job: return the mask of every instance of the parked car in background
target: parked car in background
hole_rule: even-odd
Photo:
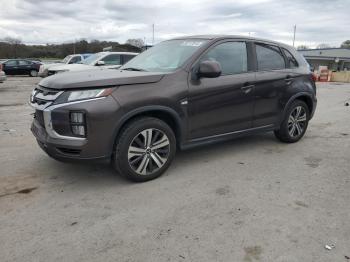
[[[48,75],[53,75],[59,73],[70,71],[82,71],[91,69],[106,68],[112,69],[114,68],[118,68],[130,60],[139,53],[123,52],[100,52],[90,56],[84,60],[78,63],[74,64],[59,65],[51,67],[48,71]]]
[[[61,61],[57,63],[46,64],[42,64],[40,67],[38,75],[41,77],[47,77],[49,69],[55,66],[56,66],[64,64],[73,64],[78,63],[92,55],[93,54],[72,54],[74,55],[69,55],[67,56]]]
[[[189,148],[194,146],[255,133],[273,131],[276,137],[283,142],[292,143],[299,141],[305,134],[309,121],[313,117],[317,103],[316,94],[316,87],[307,63],[293,47],[281,43],[260,39],[235,36],[194,36],[165,41],[142,53],[117,70],[99,70],[59,74],[42,80],[32,93],[31,104],[36,109],[32,130],[41,148],[54,158],[62,160],[110,159],[119,174],[136,181],[146,181],[158,177],[168,168],[174,157],[177,148]]]
[[[0,83],[4,82],[6,79],[6,74],[2,71],[0,69]]]
[[[41,63],[36,61],[32,61],[25,59],[11,59],[3,61],[2,61],[0,65],[0,70],[4,71],[7,75],[28,75],[34,77],[38,75],[38,73]]]

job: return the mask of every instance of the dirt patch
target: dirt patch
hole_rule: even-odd
[[[299,200],[295,201],[295,204],[302,207],[307,208],[309,207],[309,205],[301,201],[297,201]]]
[[[251,262],[255,260],[256,261],[260,261],[260,256],[262,252],[262,248],[259,246],[252,246],[250,247],[244,247],[245,254],[244,259],[245,262]]]
[[[0,197],[9,196],[7,195],[24,194],[29,194],[31,193],[38,188],[37,184],[37,180],[35,176],[8,176],[4,177],[0,177]]]
[[[225,195],[229,194],[230,190],[229,186],[224,186],[226,187],[221,187],[216,189],[216,194],[219,195]]]
[[[28,194],[37,189],[37,187],[32,187],[34,188],[28,188],[22,189],[16,192],[11,192],[5,193],[1,195],[0,196],[1,197],[12,195],[17,194]]]
[[[6,107],[17,106],[21,106],[26,104],[20,103],[13,103],[11,104],[0,104],[0,107]]]
[[[322,160],[321,158],[311,157],[307,157],[303,159],[306,161],[306,165],[308,165],[308,166],[313,168],[317,168]]]

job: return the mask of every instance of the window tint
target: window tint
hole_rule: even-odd
[[[16,66],[17,65],[17,61],[15,60],[8,60],[10,61],[6,61],[5,65],[8,66]]]
[[[81,57],[80,56],[76,56],[74,57],[70,60],[69,64],[73,64],[81,61]]]
[[[120,55],[116,54],[111,54],[113,55],[108,55],[104,58],[100,60],[103,61],[104,61],[106,65],[120,65],[121,63],[121,59]]]
[[[229,42],[221,44],[216,46],[207,52],[199,61],[215,61],[220,63],[222,71],[222,75],[227,75],[240,73],[247,72],[247,51],[245,42]]]
[[[19,60],[18,63],[20,65],[30,65],[31,63],[31,62],[24,60]]]
[[[279,48],[275,46],[268,45],[262,44],[256,44],[256,51],[258,66],[258,70],[268,70],[281,69],[285,68],[285,61],[283,56]]]
[[[290,68],[294,68],[298,67],[298,63],[294,56],[287,50],[283,48],[283,50],[287,59]]]
[[[131,60],[131,59],[135,57],[134,55],[124,55],[123,58],[123,62],[124,64]]]

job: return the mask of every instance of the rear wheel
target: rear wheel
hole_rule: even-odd
[[[308,107],[305,102],[299,100],[295,100],[289,107],[286,113],[285,118],[282,122],[279,130],[274,131],[276,137],[283,142],[289,143],[293,143],[299,141],[304,135],[308,126],[310,115]]]
[[[38,71],[34,70],[31,70],[29,74],[31,77],[35,77],[38,76]]]
[[[142,117],[134,120],[127,124],[122,130],[119,138],[116,143],[116,147],[114,157],[114,166],[119,173],[131,180],[141,182],[150,180],[158,177],[163,174],[170,165],[175,155],[176,147],[176,141],[175,136],[171,128],[164,122],[156,118],[148,117]]]

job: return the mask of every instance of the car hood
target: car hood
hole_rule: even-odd
[[[148,72],[131,71],[111,69],[101,69],[97,70],[90,70],[78,72],[68,72],[60,74],[53,75],[42,80],[39,85],[47,88],[58,89],[62,89],[64,90],[69,89],[88,88],[110,86],[153,83],[160,81],[164,75],[164,73]]]

